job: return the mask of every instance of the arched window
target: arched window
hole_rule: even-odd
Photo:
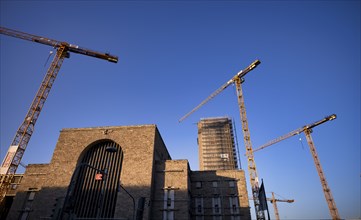
[[[75,170],[68,190],[67,197],[65,202],[64,211],[73,217],[78,218],[113,218],[116,204],[117,190],[118,192],[122,164],[123,154],[120,146],[111,140],[102,140],[93,144],[83,153]]]

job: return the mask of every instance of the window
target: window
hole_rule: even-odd
[[[174,208],[174,190],[170,189],[166,189],[164,192],[164,199],[165,203],[164,205],[164,209],[170,208]]]
[[[214,188],[218,187],[218,182],[217,181],[213,181],[212,184],[212,185]]]
[[[235,181],[229,181],[229,186],[230,188],[234,188],[235,186]]]
[[[198,181],[197,183],[196,181],[196,188],[198,189],[202,187],[202,182]]]
[[[172,211],[166,211],[163,216],[163,219],[166,220],[174,220],[174,212]]]
[[[219,207],[218,203],[217,205],[216,203],[214,209],[215,207],[215,213],[219,213],[220,212]]]
[[[202,207],[203,206],[199,205],[197,207],[197,213],[201,213],[202,211]]]
[[[29,192],[28,201],[33,201],[35,196],[35,192],[34,191],[30,191],[32,192]]]
[[[230,210],[231,214],[239,214],[239,207],[238,198],[239,200],[238,196],[231,196],[230,198],[229,196]]]
[[[103,218],[113,218],[115,213],[117,200],[117,192],[119,188],[124,194],[124,190],[120,186],[120,175],[122,170],[123,152],[120,145],[110,140],[97,140],[84,149],[81,155],[78,159],[79,163],[76,167],[71,181],[72,185],[69,190],[69,197],[65,202],[64,207],[69,210],[72,214],[78,218],[96,218],[97,216]],[[94,200],[94,202],[83,202],[85,198],[100,198],[101,196],[107,198],[105,203],[100,200]],[[106,178],[107,187],[102,188],[105,190],[92,190],[99,187],[105,182],[101,181]],[[103,169],[107,168],[107,173],[107,177],[96,169]],[[97,212],[103,210],[102,214]],[[112,149],[110,153],[109,149]]]
[[[173,220],[174,218],[174,191],[173,189],[169,189],[170,187],[164,190],[164,197],[163,216],[163,220]]]
[[[221,202],[220,197],[216,197],[212,198],[212,204],[213,210],[213,214],[221,214]]]
[[[196,199],[195,197],[195,202],[196,214],[203,214],[203,198],[201,197],[197,197]]]
[[[27,193],[27,197],[25,202],[23,206],[23,210],[21,212],[20,216],[20,220],[24,220],[28,219],[29,212],[33,211],[32,210],[32,204],[35,197],[35,195],[38,190],[37,188],[29,188],[29,191]]]
[[[26,210],[26,211],[21,214],[20,220],[27,220],[28,219],[29,211]]]

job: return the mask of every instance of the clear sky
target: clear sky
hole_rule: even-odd
[[[81,55],[73,54],[65,60],[38,121],[22,162],[26,164],[33,163],[49,163],[61,129],[87,127],[156,124],[173,159],[188,159],[192,170],[198,170],[197,130],[196,123],[203,117],[229,116],[235,120],[242,167],[246,173],[248,193],[251,194],[248,171],[235,87],[231,86],[184,121],[178,124],[179,119],[239,71],[257,59],[261,61],[260,65],[246,76],[243,89],[252,142],[254,149],[270,140],[331,114],[337,114],[337,119],[314,128],[312,135],[325,174],[342,219],[360,219],[360,190],[361,186],[360,137],[360,1],[13,1],[1,0],[0,24],[5,27],[74,44],[102,52],[107,52],[120,56],[117,64]],[[254,154],[259,177],[264,179],[266,192],[276,192],[279,198],[295,199],[295,203],[277,203],[281,219],[326,219],[330,216],[318,176],[305,138],[302,133]],[[1,101],[1,162],[35,95],[50,62],[45,66],[51,47],[2,35],[0,39]],[[254,215],[253,201],[250,201],[253,219]],[[274,208],[269,204],[272,217]]]

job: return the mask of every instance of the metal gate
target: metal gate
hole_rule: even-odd
[[[123,154],[120,146],[114,142],[109,140],[103,140],[93,145],[84,153],[82,158],[76,168],[73,175],[71,183],[69,187],[64,211],[73,218],[113,218],[116,204],[116,198],[119,187],[121,170],[122,166]]]

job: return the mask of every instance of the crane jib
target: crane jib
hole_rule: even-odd
[[[67,51],[68,51],[89,56],[101,59],[107,60],[111,62],[116,63],[118,62],[118,57],[113,55],[111,55],[108,53],[102,53],[87,49],[79,47],[79,46],[65,42],[60,41],[30,34],[18,31],[3,27],[0,27],[0,34],[2,34],[34,42],[39,43],[57,48],[62,47],[60,46],[65,46]]]
[[[253,152],[256,152],[274,144],[275,144],[290,137],[297,135],[303,132],[319,125],[328,121],[330,121],[336,119],[336,114],[332,114],[332,115],[326,117],[316,122],[309,124],[297,129],[290,132],[284,135],[270,141],[261,146],[256,149],[253,150]]]
[[[252,63],[246,68],[240,71],[234,76],[219,88],[214,92],[210,95],[197,106],[194,108],[188,113],[178,120],[181,122],[205,104],[210,100],[216,96],[230,85],[234,83],[237,79],[241,79],[241,83],[243,82],[242,77],[244,77],[248,72],[252,70],[258,65],[262,62],[258,61],[260,60],[256,60]]]

